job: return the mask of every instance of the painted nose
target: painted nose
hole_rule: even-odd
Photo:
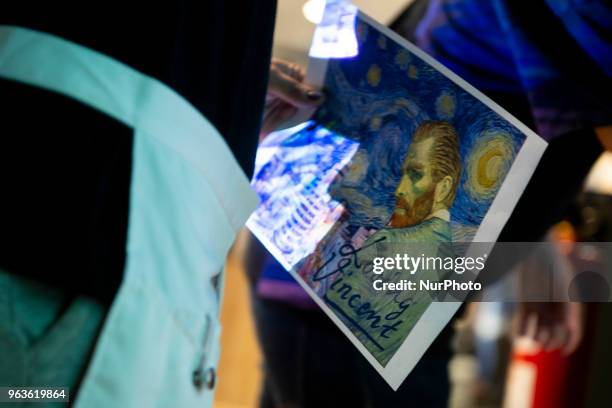
[[[406,195],[406,192],[409,187],[409,182],[405,176],[403,176],[395,191],[395,196],[398,197],[402,197]]]

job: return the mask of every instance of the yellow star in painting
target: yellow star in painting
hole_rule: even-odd
[[[468,190],[475,199],[489,199],[494,197],[498,189],[509,169],[514,153],[513,143],[511,137],[503,131],[491,131],[484,135],[469,155],[467,169],[468,175],[466,186]]]
[[[404,49],[400,49],[396,55],[395,59],[395,63],[402,69],[407,69],[411,59],[410,52]]]
[[[436,99],[436,109],[437,113],[440,118],[448,119],[453,117],[455,113],[456,104],[455,103],[455,99],[452,94],[446,93],[448,92],[444,92]]]
[[[414,65],[410,65],[408,69],[408,74],[409,78],[413,79],[417,79],[418,77],[418,70],[416,66]]]
[[[370,129],[376,131],[380,129],[382,122],[381,118],[377,116],[377,117],[372,118],[372,119],[370,122]]]
[[[375,87],[379,85],[381,78],[381,70],[379,66],[375,64],[373,64],[369,69],[367,73],[367,80],[370,86]]]

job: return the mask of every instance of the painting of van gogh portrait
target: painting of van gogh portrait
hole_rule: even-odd
[[[357,57],[319,62],[323,67],[322,84],[327,96],[326,102],[309,122],[271,136],[259,148],[253,185],[262,202],[246,224],[285,268],[289,271],[395,389],[453,314],[452,308],[437,302],[427,293],[373,290],[372,281],[381,278],[371,272],[372,257],[381,254],[381,243],[392,243],[395,252],[405,243],[424,243],[418,255],[447,256],[449,242],[495,241],[516,202],[498,196],[520,196],[545,146],[538,137],[489,100],[417,49],[360,13],[356,23],[359,52]],[[421,278],[442,279],[440,271],[419,271]],[[401,270],[384,276],[390,281],[403,279]],[[418,341],[409,337],[416,330]]]

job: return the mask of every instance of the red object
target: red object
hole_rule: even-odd
[[[529,392],[532,396],[520,399],[524,401],[531,401],[531,405],[522,403],[509,405],[508,408],[534,408],[558,408],[564,406],[564,392],[569,360],[558,350],[551,351],[535,350],[532,347],[517,345],[513,351],[511,370],[515,370],[509,377],[508,391],[512,393],[519,392]],[[530,386],[517,388],[518,384],[526,385],[525,381],[531,382]],[[517,367],[524,367],[518,371]],[[527,377],[520,380],[520,376]],[[515,386],[511,383],[515,381]]]

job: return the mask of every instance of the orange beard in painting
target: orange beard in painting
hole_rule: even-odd
[[[424,221],[432,212],[434,200],[435,185],[430,189],[417,198],[415,200],[414,205],[410,205],[403,196],[396,196],[396,207],[388,224],[390,227],[397,228],[404,228],[414,226]]]

